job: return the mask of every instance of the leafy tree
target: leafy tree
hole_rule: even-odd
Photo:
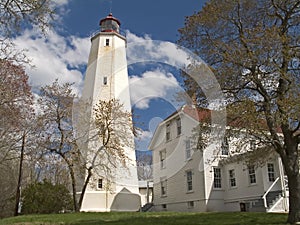
[[[281,157],[288,180],[290,194],[289,199],[289,212],[288,223],[295,223],[300,221],[300,179],[299,160],[300,124],[299,109],[300,111],[299,67],[300,7],[300,0],[235,0],[231,1],[209,0],[200,12],[186,18],[185,26],[179,30],[180,35],[179,44],[189,48],[204,59],[211,66],[227,97],[229,117],[251,132],[255,129],[256,135],[266,147],[271,146]],[[186,75],[185,86],[190,93],[197,92],[199,100],[203,95]]]
[[[70,194],[68,190],[64,185],[58,184],[55,185],[45,180],[43,182],[33,183],[27,186],[23,191],[22,196],[23,200],[22,205],[22,213],[25,214],[37,214],[35,213],[41,214],[58,213],[64,210],[68,210],[72,209],[72,199]]]

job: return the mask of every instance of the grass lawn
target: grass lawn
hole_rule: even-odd
[[[206,225],[257,225],[284,224],[287,218],[286,214],[256,213],[239,213],[241,212],[233,213],[188,213],[166,212],[157,212],[141,213],[137,212],[135,213],[80,213],[62,214],[40,215],[36,215],[20,216],[12,218],[8,218],[0,220],[0,225],[68,225],[141,225]]]

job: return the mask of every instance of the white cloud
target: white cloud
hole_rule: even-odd
[[[136,145],[136,150],[143,151],[144,151],[148,150],[148,146],[151,139],[153,135],[154,134],[150,131],[146,131],[142,130],[140,131],[139,131],[138,135],[135,139]]]
[[[49,31],[46,37],[40,34],[35,30],[25,30],[23,34],[15,39],[16,45],[21,49],[28,49],[27,54],[35,68],[28,67],[26,70],[30,78],[30,84],[36,88],[51,83],[58,78],[61,83],[68,82],[75,83],[75,92],[80,93],[83,82],[83,69],[87,63],[90,46],[90,37],[82,38],[75,36],[64,37],[53,31]],[[131,96],[132,103],[138,108],[145,109],[149,107],[149,102],[154,98],[168,98],[180,89],[180,85],[174,76],[170,73],[161,69],[147,72],[133,76],[130,80]],[[175,44],[167,42],[153,42],[148,34],[143,37],[139,37],[127,31],[127,41],[128,39],[127,55],[129,59],[129,63],[148,61],[165,63],[179,68],[188,62],[188,55],[183,51],[179,51]],[[60,2],[60,4],[67,4],[68,0]]]
[[[66,37],[61,36],[55,32],[49,32],[45,38],[36,31],[32,30],[26,30],[23,34],[15,39],[15,44],[21,49],[27,49],[27,55],[32,61],[34,68],[30,67],[25,68],[28,74],[30,83],[33,87],[39,87],[51,83],[58,78],[61,83],[69,82],[74,83],[75,92],[79,93],[82,82],[83,74],[79,67],[85,66],[87,62],[89,52],[90,42],[89,38],[82,38],[74,36]]]
[[[153,134],[151,131],[146,131],[142,130],[138,132],[138,136],[137,138],[142,141],[147,141],[151,139]]]
[[[155,62],[164,63],[175,67],[179,69],[184,67],[190,64],[191,55],[194,56],[190,51],[182,47],[170,42],[157,40],[152,40],[148,34],[143,37],[139,37],[127,31],[126,35],[128,43],[127,49],[128,63],[130,65],[139,62],[139,63],[144,62],[150,62],[148,61]]]
[[[131,77],[129,81],[131,94],[131,104],[140,109],[144,109],[148,108],[150,103],[151,99],[158,98],[163,98],[167,100],[167,101],[171,101],[170,97],[180,89],[180,85],[176,79],[172,74],[162,70],[157,69],[154,71],[148,71],[140,75],[136,75]]]
[[[130,66],[136,63],[142,64],[143,62],[147,67],[147,63],[156,63],[165,64],[180,69],[184,68],[189,65],[192,58],[190,52],[173,43],[164,41],[152,40],[148,34],[143,37],[137,36],[129,31],[126,31],[126,37],[128,42],[127,51],[128,65]],[[133,76],[130,80],[131,100],[132,104],[139,109],[145,109],[149,107],[149,104],[152,98],[162,98],[171,103],[174,99],[175,92],[183,91],[175,77],[172,74],[160,69],[156,69],[156,70]]]
[[[72,0],[52,0],[53,4],[55,4],[57,6],[62,6],[67,4]]]

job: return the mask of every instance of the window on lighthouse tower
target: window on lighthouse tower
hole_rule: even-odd
[[[103,85],[107,85],[107,77],[105,77],[107,76],[103,77]]]
[[[109,39],[106,39],[106,41],[105,46],[109,46]]]

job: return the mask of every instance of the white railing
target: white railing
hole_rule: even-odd
[[[290,190],[289,189],[288,184],[288,179],[286,175],[284,177],[284,186],[286,191]]]
[[[262,197],[262,198],[264,202],[264,207],[267,208],[268,207],[267,200],[266,195],[267,197],[267,195],[278,181],[280,179],[278,176],[276,179],[268,189]]]

